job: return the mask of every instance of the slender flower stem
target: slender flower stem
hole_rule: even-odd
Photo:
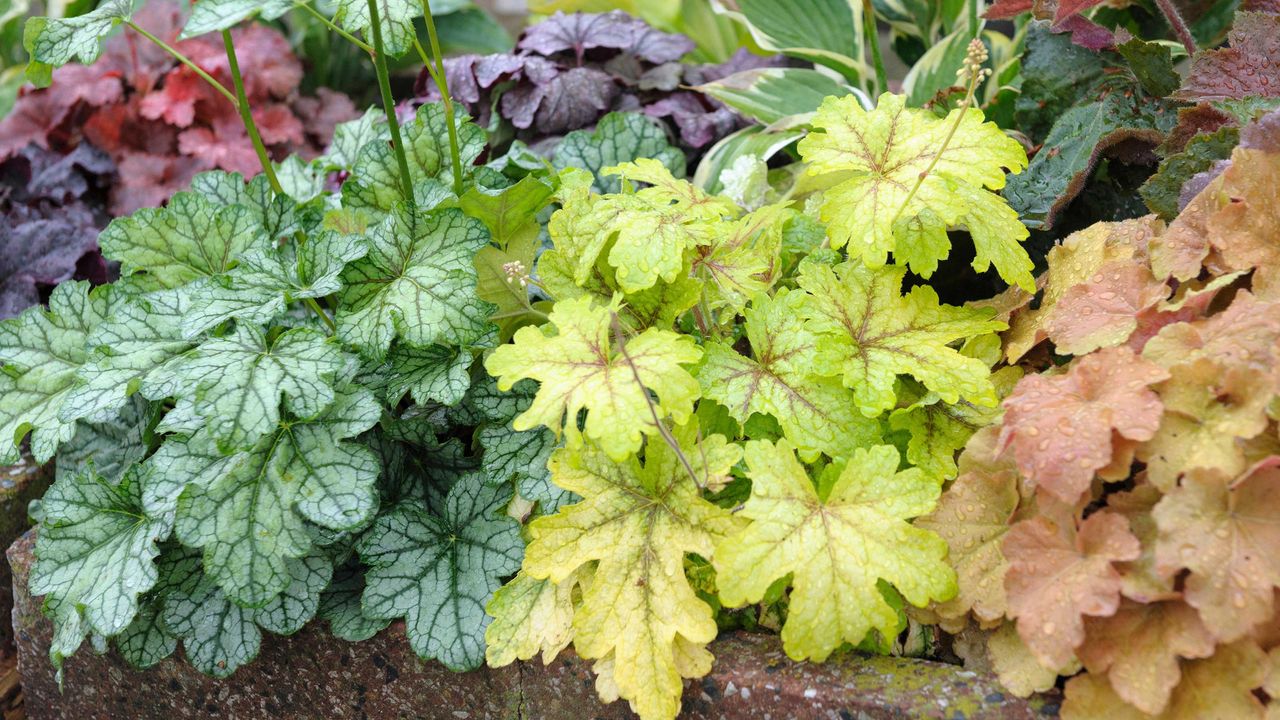
[[[411,205],[415,203],[412,185],[412,180],[391,90],[380,23],[380,17],[376,0],[368,0],[368,7],[370,15],[370,28],[374,50],[372,54],[374,62],[385,113],[392,140],[394,153],[400,170],[401,190],[406,202]]]
[[[305,11],[313,16],[333,32],[366,52],[372,53],[376,51],[372,46],[339,27],[328,18],[314,8],[307,2],[297,2],[294,6]]]
[[[236,105],[263,171],[273,191],[280,195],[284,193],[253,117],[240,70],[230,30],[222,30],[222,36],[237,101]]]
[[[232,92],[221,83],[206,72],[186,56],[153,34],[128,19],[123,22],[133,30],[155,44],[178,61],[189,68],[221,94],[230,102],[238,108],[240,103]]]
[[[888,90],[887,74],[879,44],[878,31],[874,9],[871,0],[863,0],[863,17],[864,29],[871,54],[876,78],[876,89],[873,95],[877,95]]]
[[[1156,0],[1156,4],[1172,27],[1176,35],[1185,48],[1189,56],[1194,56],[1197,51],[1197,47],[1194,38],[1176,6],[1171,0]]]
[[[453,188],[455,195],[461,195],[463,183],[461,161],[453,103],[448,89],[442,54],[429,0],[422,0],[425,23],[435,65],[435,71],[432,75],[440,93],[444,105],[453,172]]]

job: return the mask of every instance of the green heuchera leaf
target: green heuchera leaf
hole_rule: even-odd
[[[58,416],[65,421],[110,415],[123,406],[149,373],[193,346],[193,342],[185,338],[182,332],[182,323],[192,309],[188,293],[183,289],[154,291],[144,296],[127,298],[114,308],[109,318],[92,329],[86,339],[87,357],[76,375],[80,382],[65,396]]]
[[[376,481],[379,473],[377,457],[366,446],[344,441],[366,431],[378,421],[382,409],[368,391],[351,389],[338,393],[329,409],[313,421],[287,419],[250,449],[227,458],[217,453],[206,438],[171,438],[151,460],[150,474],[164,479],[170,488],[186,486],[177,500],[176,536],[187,546],[203,549],[203,564],[206,571],[236,604],[260,608],[289,585],[289,560],[305,556],[313,545],[307,522],[336,531],[357,529],[367,523],[377,507]],[[156,504],[164,503],[166,495],[157,492]]]
[[[717,340],[707,344],[703,363],[697,371],[704,396],[724,405],[736,421],[745,424],[754,413],[772,415],[780,424],[785,435],[805,454],[825,453],[833,457],[848,457],[854,449],[878,442],[881,436],[880,423],[859,413],[852,391],[844,387],[839,378],[819,376],[815,371],[814,362],[819,337],[807,328],[801,313],[807,298],[803,293],[783,291],[774,298],[759,296],[745,313],[747,337],[751,348],[751,357],[742,356],[731,344]]]
[[[92,468],[109,483],[115,484],[120,482],[126,470],[147,457],[150,426],[162,409],[158,404],[150,403],[136,394],[114,417],[93,421],[79,421],[73,438],[61,446],[56,456],[56,472],[58,477],[74,473],[84,472]]]
[[[940,481],[915,468],[899,471],[899,454],[891,445],[858,449],[839,472],[834,467],[823,476],[833,484],[818,489],[786,440],[773,444],[766,441],[749,441],[745,454],[753,491],[740,514],[752,523],[719,543],[713,556],[722,601],[730,607],[759,601],[777,580],[792,576],[787,617],[781,633],[785,651],[792,659],[822,661],[845,642],[857,644],[874,628],[885,638],[895,638],[899,627],[899,614],[886,600],[878,584],[885,580],[916,607],[951,598],[956,592],[956,575],[946,563],[947,544],[934,533],[910,526],[909,519],[931,512],[941,491]]]
[[[479,430],[476,438],[483,449],[482,468],[487,481],[492,484],[514,481],[517,492],[524,499],[538,503],[538,511],[542,514],[554,513],[562,505],[575,501],[575,496],[556,486],[552,481],[547,462],[558,444],[555,434],[544,428],[522,431],[512,429],[509,422],[502,425],[492,425]]]
[[[376,0],[381,32],[385,51],[392,56],[402,55],[409,50],[416,35],[413,25],[414,18],[421,16],[423,11],[423,4],[414,0]],[[370,37],[372,22],[367,0],[337,0],[337,11],[334,18],[344,29]]]
[[[105,289],[90,293],[88,282],[60,284],[51,294],[48,311],[38,306],[30,308],[16,318],[0,322],[0,420],[0,463],[11,464],[18,462],[22,440],[31,432],[31,453],[39,464],[53,457],[60,443],[70,440],[75,432],[75,421],[60,419],[59,410],[77,383],[77,372],[87,359],[86,342],[90,332],[107,316],[112,292]]]
[[[386,619],[405,617],[410,645],[422,658],[435,659],[456,671],[478,668],[484,660],[484,631],[489,621],[483,609],[503,578],[518,571],[524,549],[518,523],[502,514],[511,491],[486,484],[482,475],[472,474],[463,477],[449,492],[442,515],[435,515],[423,504],[407,500],[379,518],[357,545],[362,559],[370,566],[363,598],[363,611],[371,617]]]
[[[183,39],[232,28],[247,19],[257,16],[265,20],[273,20],[285,14],[295,6],[292,0],[199,0],[193,8],[180,36]]]
[[[357,562],[351,562],[335,569],[332,581],[321,597],[318,616],[329,623],[330,632],[336,637],[352,642],[358,642],[371,638],[390,624],[392,620],[370,618],[362,611],[361,598],[366,586],[364,568]]]
[[[261,607],[254,609],[232,603],[212,579],[197,569],[189,569],[181,583],[165,592],[161,619],[166,628],[181,639],[187,660],[200,671],[217,678],[229,677],[236,669],[257,657],[261,641],[260,628],[281,635],[289,635],[300,629],[316,615],[321,593],[329,582],[333,568],[328,559],[317,553],[287,562],[287,583],[283,591]],[[184,562],[198,566],[198,558],[189,555]]]
[[[834,184],[822,195],[821,216],[826,223],[833,248],[845,247],[850,255],[873,267],[884,266],[889,254],[927,279],[951,250],[946,231],[963,226],[972,236],[976,252],[973,267],[980,273],[993,264],[1004,281],[1033,290],[1032,262],[1020,243],[1029,235],[1016,214],[994,191],[1004,187],[1006,169],[1018,172],[1027,166],[1026,154],[1018,142],[1004,134],[994,123],[986,123],[980,110],[966,110],[944,151],[938,154],[957,119],[958,109],[942,119],[925,110],[905,108],[903,97],[885,93],[873,111],[865,111],[854,97],[828,98],[812,119],[815,131],[800,142],[799,149],[811,176],[827,176]]]
[[[160,609],[155,603],[142,604],[133,622],[115,638],[116,649],[129,664],[140,669],[149,669],[173,654],[177,647],[178,640],[164,626]]]
[[[1157,172],[1142,185],[1140,192],[1148,208],[1167,221],[1173,221],[1180,209],[1180,196],[1183,187],[1189,179],[1198,173],[1209,170],[1217,161],[1228,159],[1239,141],[1239,129],[1232,126],[1225,126],[1212,133],[1201,133],[1191,138],[1183,151],[1169,156],[1162,161]]]
[[[476,297],[477,275],[471,257],[490,240],[484,224],[454,208],[423,212],[398,206],[369,235],[369,254],[347,266],[341,277],[344,288],[337,312],[338,336],[346,343],[356,346],[368,359],[384,359],[394,337],[422,348],[433,344],[470,345],[489,332],[488,317],[494,307]]]
[[[531,406],[514,420],[513,427],[521,431],[544,425],[557,434],[564,431],[572,444],[580,441],[577,418],[580,410],[587,410],[583,434],[620,462],[640,448],[644,435],[657,435],[654,414],[661,420],[671,416],[679,424],[689,417],[699,393],[696,381],[683,366],[699,362],[701,351],[690,337],[653,327],[625,341],[625,356],[615,342],[613,321],[618,304],[599,307],[586,297],[555,303],[546,326],[523,328],[515,334],[512,344],[499,346],[486,361],[486,370],[497,379],[499,389],[508,390],[518,381],[531,377],[542,383]]]
[[[228,273],[196,284],[192,287],[190,309],[183,320],[184,336],[193,337],[231,319],[257,324],[264,324],[281,315],[291,301],[327,297],[343,289],[339,277],[347,264],[365,256],[368,250],[364,237],[327,231],[306,239],[306,243],[288,242],[276,247],[254,249],[241,255],[239,265]]]
[[[423,405],[434,402],[450,406],[457,404],[464,396],[471,382],[470,367],[474,358],[469,350],[438,345],[421,348],[401,343],[392,348],[385,363],[364,379],[371,386],[378,389],[385,402],[391,406],[397,405],[406,394],[411,394],[416,404]]]
[[[176,193],[165,208],[145,208],[127,217],[115,219],[98,238],[104,256],[121,262],[121,275],[146,274],[133,279],[136,284],[145,289],[174,288],[202,277],[218,275],[231,269],[240,254],[253,247],[265,248],[268,237],[261,224],[261,218],[245,205],[218,205],[203,192]]]
[[[86,65],[92,64],[99,56],[101,49],[101,41],[121,22],[130,18],[133,11],[134,0],[105,0],[94,9],[78,16],[63,18],[35,17],[29,19],[24,30],[23,45],[34,62],[53,66],[64,65],[77,57]]]
[[[196,348],[171,360],[148,375],[142,386],[142,393],[155,401],[173,396],[195,399],[191,409],[208,423],[207,433],[224,452],[251,447],[277,426],[281,417],[281,396],[285,410],[301,419],[314,418],[333,402],[335,377],[345,366],[344,352],[321,332],[308,328],[296,328],[271,337],[255,326],[241,324],[227,337],[208,340]]]
[[[686,170],[685,153],[670,145],[667,134],[661,123],[638,112],[612,112],[600,119],[593,131],[577,130],[568,133],[557,147],[552,159],[552,165],[559,172],[571,167],[590,171],[594,177],[592,188],[597,193],[618,193],[621,189],[621,179],[604,174],[603,169],[644,158],[652,159],[662,164],[674,177],[684,177]]]
[[[369,108],[360,118],[335,125],[333,137],[324,155],[317,159],[319,165],[327,169],[351,172],[354,168],[364,146],[377,142],[389,142],[390,136],[384,112],[376,108]]]
[[[59,477],[43,498],[44,518],[35,548],[36,562],[30,575],[30,591],[35,595],[45,595],[45,608],[53,617],[56,628],[49,655],[56,668],[77,648],[87,633],[109,636],[120,633],[133,622],[138,609],[138,596],[155,585],[158,575],[153,559],[159,554],[157,543],[166,539],[174,528],[172,515],[150,515],[142,509],[139,471],[128,472],[117,486],[90,470]]]
[[[994,406],[998,399],[986,364],[949,346],[958,340],[1003,330],[1006,324],[992,319],[993,311],[940,305],[936,293],[928,286],[917,286],[904,296],[899,293],[906,270],[899,267],[869,268],[858,262],[846,262],[834,268],[814,263],[803,267],[797,282],[808,295],[799,305],[809,331],[817,336],[816,351],[809,362],[818,375],[843,378],[845,386],[852,389],[856,403],[863,413],[872,418],[896,405],[895,381],[898,375],[909,375],[950,404],[962,398],[977,405]]]
[[[604,253],[614,270],[618,285],[629,294],[651,287],[660,279],[668,283],[674,282],[685,267],[684,251],[708,242],[718,232],[724,232],[722,220],[738,216],[740,212],[736,205],[724,198],[707,195],[687,181],[676,179],[659,161],[643,159],[613,168],[606,168],[605,173],[621,175],[631,183],[644,183],[649,186],[635,191],[603,196],[591,194],[580,179],[566,178],[572,184],[559,194],[563,207],[553,216],[548,228],[558,250],[574,259],[573,278],[579,285],[586,283],[600,255]]]
[[[442,105],[437,103],[421,106],[414,121],[403,126],[401,130],[417,206],[423,209],[432,208],[451,195],[452,170],[446,119]],[[394,205],[403,200],[398,163],[390,145],[385,142],[367,142],[359,151],[350,179],[343,186],[344,207],[370,211],[376,214],[391,211]],[[486,149],[486,136],[483,130],[469,121],[464,113],[456,117],[459,148],[465,178],[469,178],[475,161]],[[344,0],[365,7],[364,0]]]
[[[1022,87],[1015,103],[1016,126],[1036,142],[1042,141],[1060,116],[1084,97],[1106,73],[1107,65],[1102,54],[1072,43],[1070,33],[1053,33],[1049,23],[1034,21],[1028,24],[1025,52],[1021,60]]]

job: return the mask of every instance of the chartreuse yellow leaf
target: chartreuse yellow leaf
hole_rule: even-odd
[[[908,520],[932,511],[940,492],[940,482],[917,469],[898,471],[900,458],[896,448],[881,445],[855,451],[826,492],[820,492],[788,441],[750,441],[745,448],[752,493],[740,514],[752,523],[719,543],[714,558],[722,602],[731,607],[760,601],[774,581],[792,575],[788,616],[781,633],[785,651],[792,659],[823,661],[844,642],[858,644],[872,628],[886,637],[896,636],[899,615],[882,594],[879,582],[889,583],[914,606],[950,599],[957,591],[955,572],[946,564],[947,544],[934,533],[912,526]]]
[[[812,361],[818,336],[806,329],[799,307],[808,297],[802,293],[782,290],[774,299],[764,295],[757,297],[745,312],[747,337],[750,342],[751,356],[743,356],[729,343],[715,339],[705,346],[705,358],[697,373],[705,396],[722,404],[739,423],[746,423],[752,414],[759,413],[774,416],[786,436],[804,454],[824,453],[833,457],[847,457],[854,448],[876,443],[883,434],[878,420],[864,417],[858,410],[851,390],[844,387],[839,379],[815,374]]]
[[[698,444],[696,423],[672,431],[689,468],[666,443],[652,438],[646,448],[644,461],[634,457],[616,463],[607,453],[590,445],[559,449],[549,461],[555,483],[584,499],[530,523],[532,539],[527,549],[522,575],[564,585],[585,567],[595,563],[594,575],[573,615],[574,647],[580,656],[597,662],[612,678],[602,684],[630,702],[631,707],[643,720],[674,719],[679,711],[683,677],[702,675],[710,668],[710,656],[705,647],[718,633],[711,607],[697,597],[683,570],[688,552],[711,558],[717,544],[740,525],[730,513],[702,499],[699,485],[703,478],[724,477],[741,456],[739,448],[714,435]],[[520,610],[496,601],[491,609],[500,613],[492,628],[513,627],[503,615]],[[488,638],[491,645],[510,642],[495,629]]]
[[[957,341],[1005,329],[1005,323],[994,319],[992,310],[940,305],[937,294],[928,286],[917,286],[904,296],[899,292],[906,269],[899,267],[870,268],[858,262],[847,262],[833,268],[815,263],[804,266],[797,281],[808,297],[800,306],[807,328],[819,337],[811,360],[814,371],[823,376],[842,377],[845,386],[852,389],[861,412],[872,418],[896,405],[895,381],[898,375],[910,375],[948,404],[962,400],[985,407],[995,407],[998,398],[987,364],[950,346]]]
[[[550,223],[549,230],[558,250],[574,258],[574,278],[580,284],[585,283],[599,255],[607,248],[607,261],[615,270],[617,282],[626,293],[633,293],[651,287],[660,279],[669,283],[675,281],[685,267],[685,251],[706,244],[719,232],[725,232],[721,221],[739,216],[741,210],[728,199],[708,195],[689,182],[676,179],[663,164],[651,158],[604,169],[607,174],[621,174],[627,181],[648,185],[638,190],[627,190],[617,194],[595,195],[577,179],[586,180],[581,176],[569,176],[570,187],[559,194],[563,206]]]
[[[486,662],[491,667],[502,667],[516,660],[528,660],[540,653],[544,664],[549,664],[572,641],[574,609],[573,596],[579,585],[588,586],[593,566],[586,564],[578,568],[567,578],[559,583],[520,574],[496,592],[485,611],[496,619],[486,629]]]
[[[582,433],[618,462],[638,450],[645,435],[658,435],[653,415],[682,423],[691,413],[699,392],[697,381],[683,366],[696,364],[703,354],[692,338],[652,327],[626,340],[625,349],[617,345],[614,322],[620,301],[596,307],[589,296],[555,303],[546,326],[520,328],[510,344],[498,347],[486,362],[486,370],[498,380],[498,388],[505,391],[526,377],[542,383],[529,409],[514,419],[513,428],[521,432],[543,424],[558,434],[565,431],[571,444],[579,442],[578,413],[588,410]]]
[[[962,227],[970,231],[976,251],[973,268],[983,272],[993,263],[1003,280],[1033,291],[1032,262],[1020,243],[1029,236],[1014,210],[993,191],[1004,187],[1006,170],[1019,172],[1028,165],[1022,145],[985,120],[980,109],[954,110],[944,119],[922,109],[906,108],[903,95],[882,94],[875,110],[865,111],[853,96],[827,98],[811,120],[815,130],[798,144],[811,176],[834,183],[824,191],[821,213],[835,248],[847,246],[848,254],[874,267],[884,265],[890,252],[896,260],[927,279],[950,251],[947,230]]]

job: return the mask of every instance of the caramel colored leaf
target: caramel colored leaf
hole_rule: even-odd
[[[1135,260],[1106,262],[1088,282],[1070,287],[1051,309],[1045,321],[1044,328],[1059,354],[1082,355],[1101,348],[1125,343],[1137,328],[1140,314],[1168,297],[1169,287],[1155,279],[1146,264]]]
[[[1030,482],[1068,504],[1074,504],[1089,488],[1095,472],[1113,463],[1112,429],[1130,440],[1146,441],[1153,437],[1159,425],[1162,409],[1160,398],[1147,387],[1169,377],[1159,366],[1137,357],[1126,347],[1104,349],[1077,359],[1065,374],[1024,376],[1005,403],[1006,414],[1000,440],[1002,446],[1012,451],[1020,469]]]
[[[1010,565],[1005,581],[1010,616],[1016,619],[1019,634],[1042,665],[1056,669],[1067,665],[1085,638],[1084,616],[1108,616],[1116,612],[1120,601],[1121,579],[1112,562],[1135,560],[1141,552],[1138,540],[1132,534],[1124,517],[1110,512],[1102,511],[1093,514],[1076,528],[1072,525],[1064,526],[1042,515],[1015,524],[1006,535],[1003,548]]]
[[[1163,328],[1143,348],[1143,357],[1166,368],[1207,359],[1226,367],[1241,367],[1269,374],[1277,364],[1276,345],[1280,338],[1280,302],[1274,303],[1262,301],[1246,290],[1237,293],[1230,306],[1224,311],[1205,319],[1194,322],[1172,324]]]
[[[1060,670],[1067,670],[1063,668],[1048,668],[1041,664],[1020,637],[1013,623],[1004,623],[987,638],[987,649],[993,669],[1006,689],[1020,697],[1027,697],[1035,693],[1050,690],[1056,684]]]

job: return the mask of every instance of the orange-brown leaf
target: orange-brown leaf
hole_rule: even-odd
[[[1003,549],[1010,565],[1005,581],[1010,616],[1016,619],[1019,634],[1043,666],[1055,668],[1064,667],[1085,638],[1084,616],[1108,616],[1116,611],[1120,602],[1121,577],[1112,563],[1137,559],[1141,550],[1137,538],[1133,536],[1124,517],[1106,510],[1093,514],[1080,525],[1078,533],[1073,524],[1064,526],[1043,515],[1015,524],[1006,536]]]
[[[1143,349],[1143,357],[1166,368],[1203,359],[1214,361],[1226,367],[1239,366],[1265,372],[1274,371],[1276,367],[1276,345],[1280,338],[1280,302],[1273,303],[1260,300],[1250,292],[1240,290],[1225,311],[1202,320],[1165,326]]]
[[[1222,641],[1229,642],[1247,635],[1253,627],[1271,618],[1275,610],[1273,588],[1280,586],[1280,477],[1280,457],[1261,462],[1236,481],[1213,471],[1193,471],[1183,477],[1181,485],[1169,494],[1152,510],[1159,529],[1157,561],[1164,570],[1190,569],[1185,584],[1186,601],[1198,610],[1207,627]]]
[[[1146,713],[1155,714],[1165,711],[1171,693],[1181,678],[1179,658],[1206,658],[1214,652],[1215,638],[1204,626],[1195,610],[1180,600],[1151,603],[1126,601],[1114,616],[1103,618],[1089,618],[1086,622],[1086,641],[1077,652],[1085,667],[1093,674],[1105,674],[1119,697]]]
[[[1023,378],[1005,403],[1006,413],[1000,438],[1001,446],[1013,452],[1020,470],[1030,482],[1068,504],[1073,504],[1087,492],[1096,471],[1113,463],[1112,429],[1130,440],[1148,441],[1158,429],[1162,408],[1160,398],[1147,387],[1168,378],[1168,373],[1158,366],[1136,356],[1128,347],[1106,348],[1077,359],[1067,373],[1054,376],[1032,375]]]
[[[1069,288],[1049,311],[1044,322],[1044,329],[1060,354],[1081,355],[1103,347],[1115,346],[1126,342],[1139,326],[1139,316],[1169,296],[1169,287],[1163,282],[1157,281],[1144,261],[1130,259],[1107,262],[1086,282]]]

